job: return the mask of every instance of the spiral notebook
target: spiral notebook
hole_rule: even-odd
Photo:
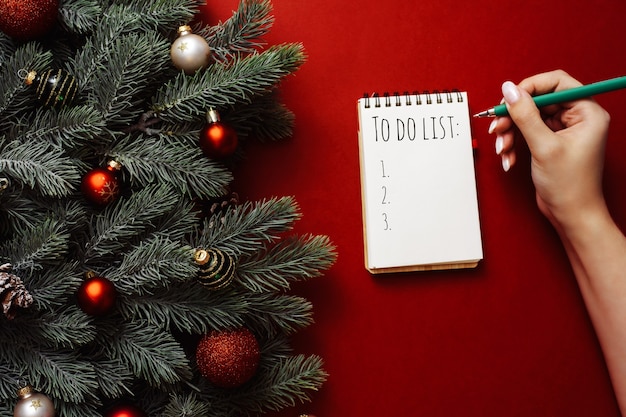
[[[468,268],[475,267],[483,257],[474,165],[474,158],[467,93],[456,91],[366,95],[358,100],[359,140],[361,187],[364,238],[365,266],[373,274],[405,271]]]

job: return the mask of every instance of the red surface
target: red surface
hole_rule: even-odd
[[[478,143],[476,169],[485,258],[476,270],[417,273],[373,277],[364,270],[357,138],[356,99],[366,92],[457,88],[468,92],[471,112],[483,110],[500,101],[500,83],[561,67],[585,83],[626,74],[624,18],[626,9],[624,0],[513,1],[403,0],[343,2],[332,0],[273,0],[275,24],[267,43],[302,42],[310,58],[300,71],[282,85],[283,100],[296,113],[296,133],[290,141],[268,145],[248,144],[246,164],[236,171],[236,189],[245,200],[294,195],[304,216],[297,226],[299,232],[329,235],[338,248],[339,262],[324,276],[293,288],[314,303],[316,323],[294,337],[296,351],[322,355],[330,378],[312,401],[276,415],[286,417],[308,412],[319,416],[498,416],[619,416],[602,355],[574,279],[557,236],[536,209],[526,150],[521,150],[516,168],[504,174],[487,129],[489,120],[473,120],[473,134]],[[626,226],[626,195],[623,191],[626,151],[626,91],[619,91],[596,98],[613,116],[607,159],[607,197],[619,223]],[[214,0],[206,6],[207,21],[225,20],[236,7],[238,0]]]

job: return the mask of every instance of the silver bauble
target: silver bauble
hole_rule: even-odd
[[[179,69],[183,70],[187,74],[192,74],[198,70],[204,68],[209,64],[211,51],[207,41],[201,36],[193,34],[190,27],[186,25],[178,28],[179,37],[171,44],[170,54],[173,64]]]
[[[14,409],[14,417],[55,417],[55,411],[54,406],[50,398],[43,394],[36,391],[30,386],[26,386],[18,391],[19,399]]]

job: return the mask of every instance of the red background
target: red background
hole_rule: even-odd
[[[399,0],[349,2],[333,0],[273,0],[275,23],[267,43],[302,42],[309,56],[306,65],[281,85],[283,100],[297,116],[294,138],[278,144],[247,144],[245,163],[236,172],[235,188],[245,200],[294,195],[303,213],[297,232],[329,235],[338,248],[339,260],[329,272],[292,290],[314,302],[316,324],[297,334],[293,345],[298,352],[321,354],[331,377],[311,401],[275,415],[285,417],[307,412],[319,417],[358,416],[619,416],[602,355],[572,273],[557,236],[535,207],[533,186],[529,179],[528,152],[521,146],[517,166],[505,175],[494,151],[494,138],[487,134],[489,120],[472,120],[473,137],[480,143],[475,160],[485,260],[474,270],[413,273],[372,277],[364,268],[357,135],[356,100],[365,92],[448,89],[467,90],[472,114],[500,102],[500,83],[561,67],[586,84],[626,74],[625,32],[626,4],[623,0],[517,0],[513,1]],[[626,226],[626,197],[624,192],[626,145],[626,90],[596,97],[613,117],[607,155],[606,177],[607,197],[618,222]],[[202,10],[205,21],[212,23],[229,18],[238,0],[213,0]]]

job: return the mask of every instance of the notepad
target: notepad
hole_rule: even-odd
[[[365,266],[372,274],[423,270],[471,268],[476,266],[483,257],[468,101],[466,92],[434,92],[389,94],[366,96],[358,100],[359,143],[365,262]]]

